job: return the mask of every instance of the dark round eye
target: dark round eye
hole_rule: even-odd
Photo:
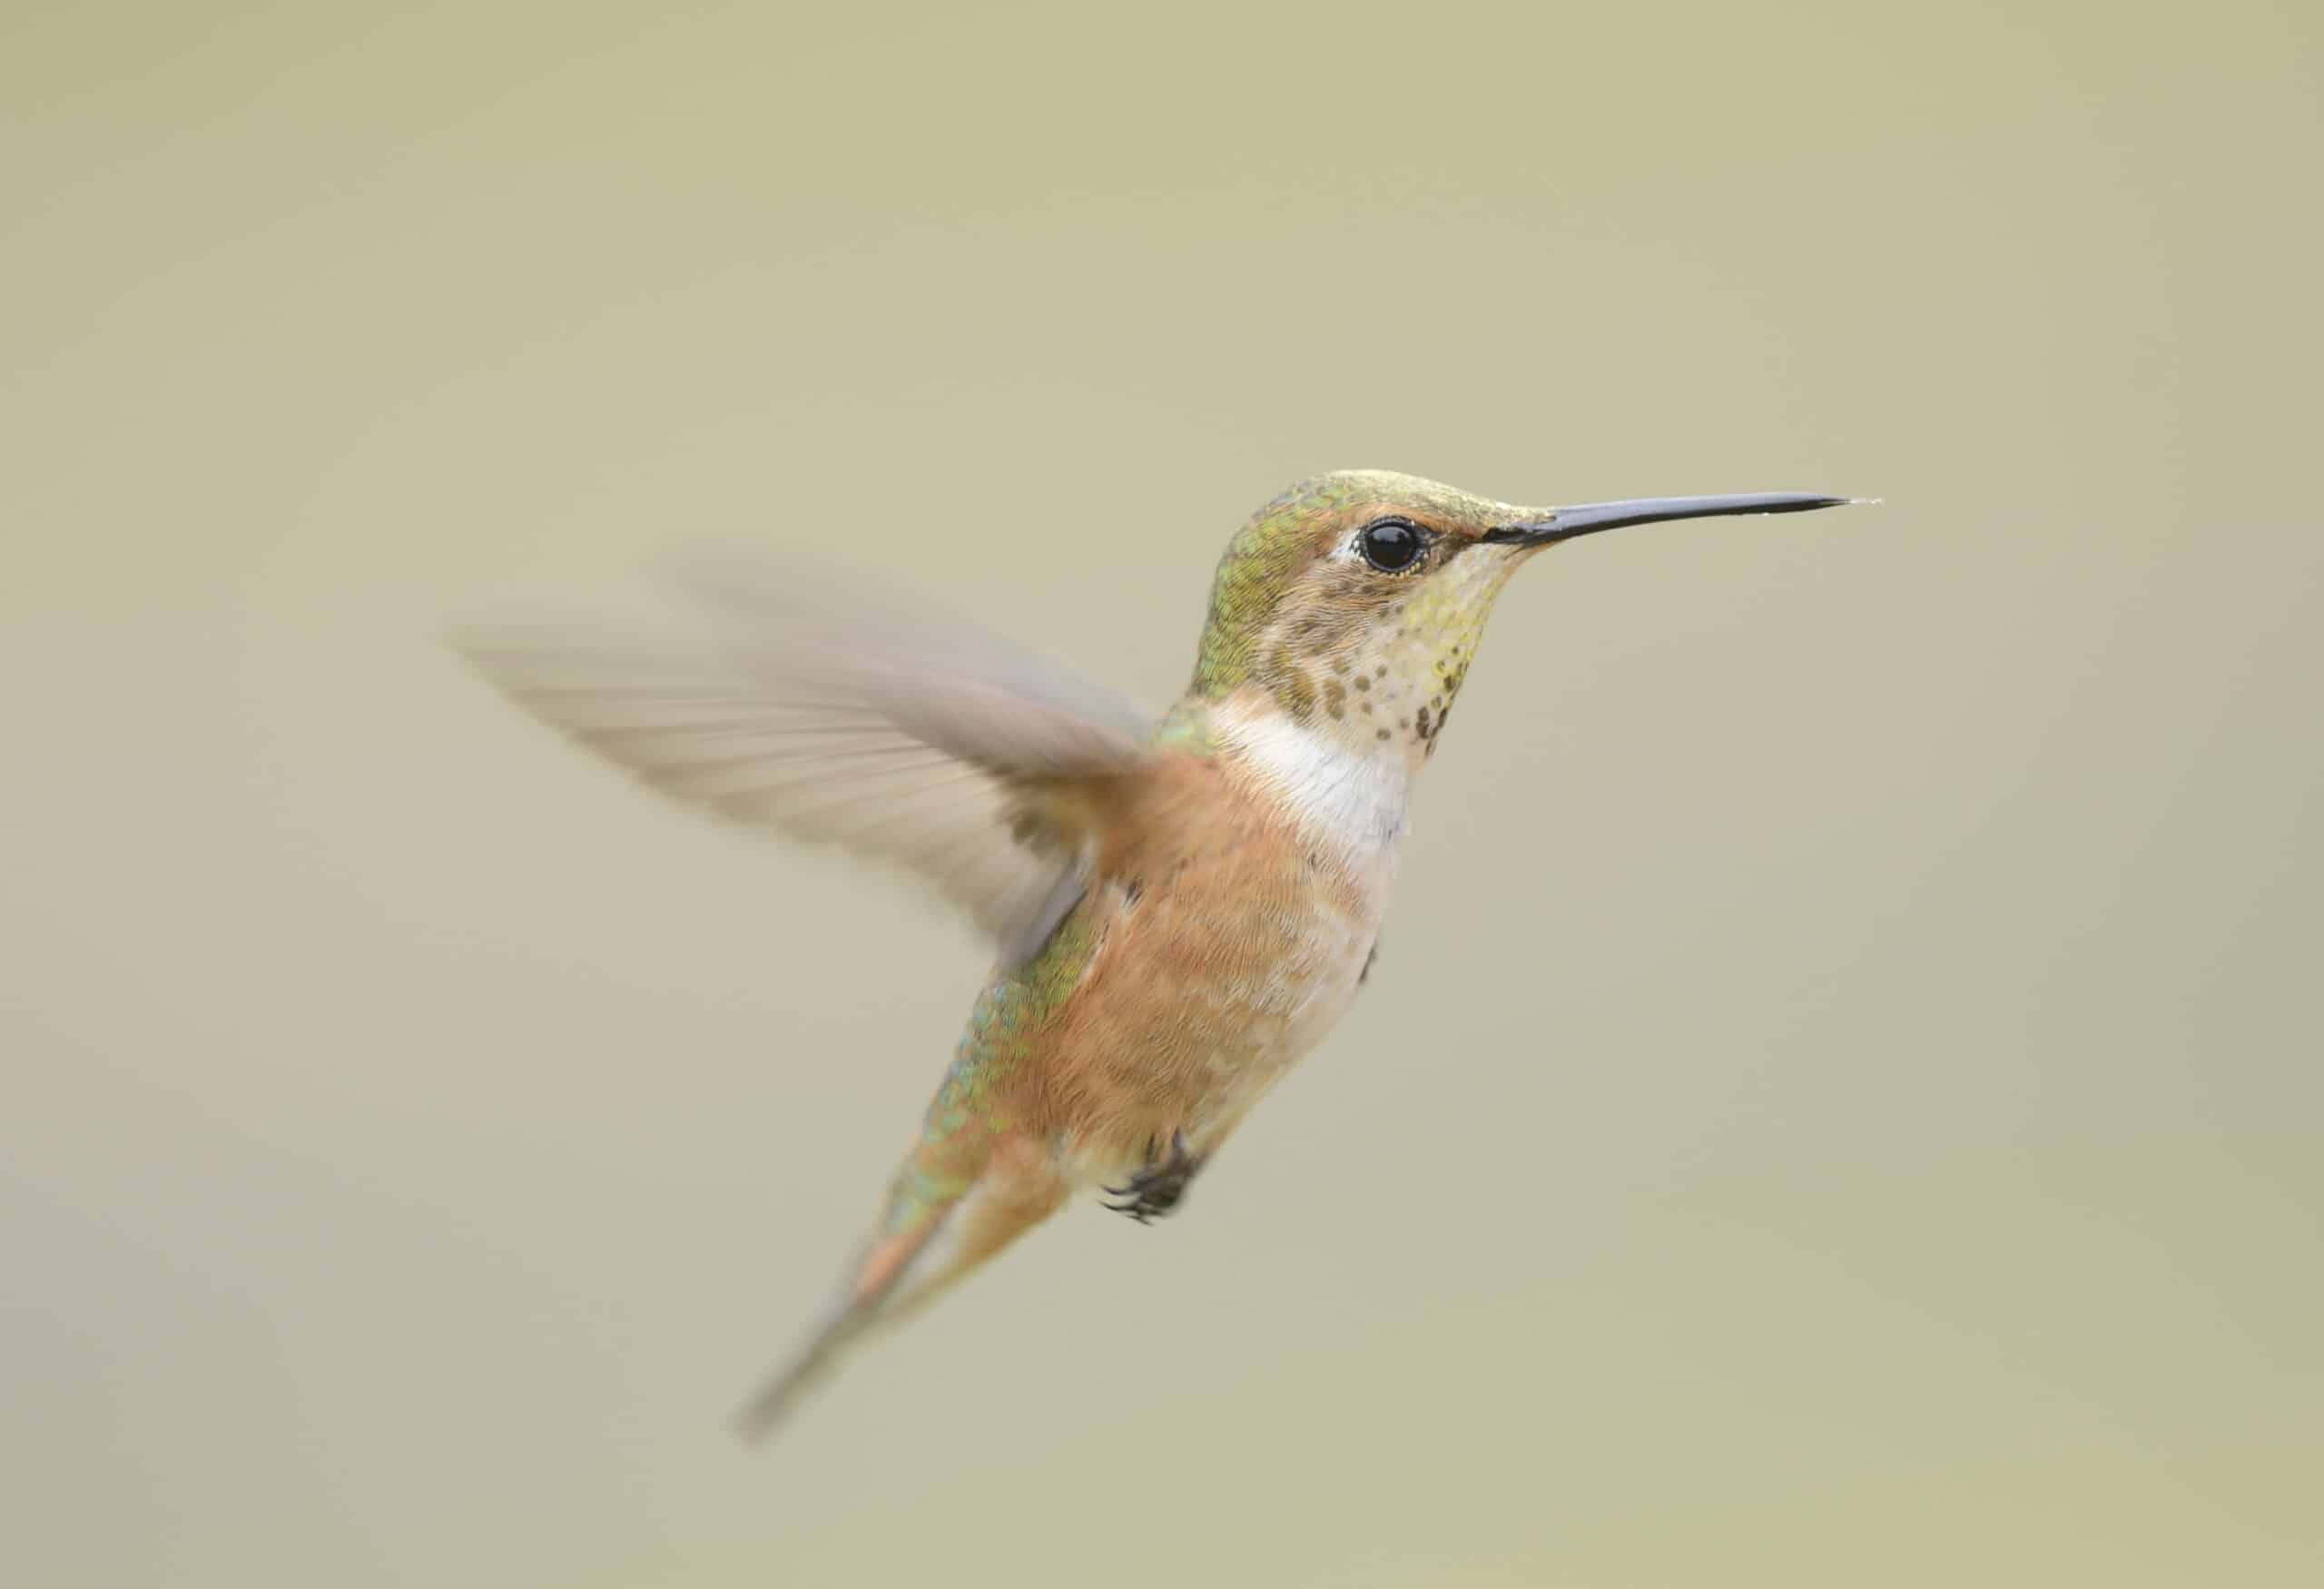
[[[1401,574],[1416,565],[1428,545],[1425,532],[1409,521],[1399,518],[1387,518],[1370,523],[1360,533],[1357,544],[1367,562],[1378,571]]]

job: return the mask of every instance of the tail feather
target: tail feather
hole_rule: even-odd
[[[832,1367],[842,1349],[881,1320],[903,1279],[950,1218],[960,1199],[957,1195],[937,1206],[921,1209],[921,1217],[907,1229],[875,1239],[859,1262],[847,1292],[803,1347],[773,1375],[736,1416],[735,1428],[744,1440],[755,1443],[764,1439],[807,1390]]]
[[[898,1178],[883,1232],[865,1251],[843,1296],[805,1345],[775,1373],[735,1416],[734,1428],[746,1442],[763,1442],[860,1337],[906,1317],[1062,1204],[1068,1188],[1045,1154],[1029,1148],[1015,1152],[1005,1148],[988,1160],[974,1181],[944,1181],[919,1172],[912,1160]]]
[[[737,1414],[733,1421],[735,1433],[748,1444],[762,1443],[793,1407],[800,1397],[831,1367],[840,1348],[862,1330],[865,1323],[858,1310],[848,1307],[836,1312],[818,1331],[807,1346],[774,1374]]]

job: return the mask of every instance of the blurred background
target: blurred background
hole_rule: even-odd
[[[2316,965],[2324,939],[2324,546],[2315,493],[2324,44],[2313,6],[2234,0],[2200,11],[2060,4],[1088,9],[14,5],[0,29],[0,1572],[14,1584],[2309,1584],[2324,1574],[2324,1209]],[[437,644],[447,618],[509,598],[624,604],[674,543],[745,536],[931,593],[1159,704],[1183,686],[1215,557],[1249,509],[1299,475],[1393,467],[1521,502],[1770,488],[1883,495],[1875,511],[1658,526],[1557,552],[1512,587],[1422,797],[1376,973],[1355,1017],[1256,1114],[1174,1220],[1147,1230],[1081,1206],[840,1378],[763,1454],[723,1420],[824,1301],[934,1083],[985,966],[970,933],[904,885],[668,809],[497,700]]]

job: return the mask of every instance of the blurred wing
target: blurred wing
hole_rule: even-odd
[[[732,558],[689,564],[680,584],[700,620],[695,636],[679,642],[566,626],[478,625],[455,634],[454,646],[514,700],[659,788],[737,822],[839,845],[917,871],[967,911],[1012,963],[1029,956],[1078,896],[1114,784],[1138,765],[1147,720],[1126,701],[972,627],[761,561]]]

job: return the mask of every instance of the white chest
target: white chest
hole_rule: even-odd
[[[1381,925],[1407,822],[1409,770],[1398,760],[1351,753],[1343,742],[1271,715],[1252,714],[1228,726],[1238,760],[1271,806],[1289,815],[1307,845],[1330,864],[1334,883],[1299,891],[1295,903],[1276,902],[1245,929],[1249,941],[1267,942],[1272,951],[1241,976],[1219,981],[1195,993],[1219,1035],[1206,1066],[1216,1090],[1206,1100],[1206,1124],[1229,1125],[1335,1026],[1353,1003]]]
[[[1254,714],[1231,722],[1227,727],[1244,763],[1312,837],[1329,844],[1361,870],[1379,862],[1393,867],[1393,854],[1407,828],[1411,773],[1403,755],[1355,749],[1344,739],[1296,723],[1282,714]]]

